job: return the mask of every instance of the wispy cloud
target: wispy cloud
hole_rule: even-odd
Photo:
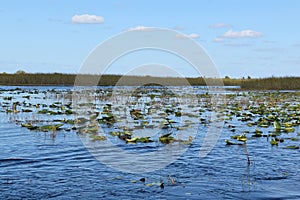
[[[213,24],[209,26],[212,28],[230,28],[233,26],[231,24],[221,23],[216,23],[218,24]]]
[[[251,44],[245,43],[228,43],[224,44],[224,46],[237,47],[247,47],[251,46]]]
[[[227,38],[231,39],[240,38],[253,38],[262,37],[263,35],[263,33],[252,30],[248,30],[236,31],[230,30],[226,32],[221,36],[219,37],[223,38]]]
[[[71,23],[82,24],[99,24],[104,22],[104,18],[101,16],[87,14],[83,14],[81,15],[74,15],[71,20],[73,22]]]
[[[200,35],[195,33],[191,33],[193,34],[177,34],[176,37],[179,38],[188,38],[195,39],[200,37]]]
[[[280,52],[284,50],[283,48],[271,47],[267,48],[259,48],[253,49],[254,51],[265,52]]]
[[[144,26],[140,25],[142,26],[138,26],[126,29],[126,31],[147,31],[152,29],[152,27],[148,27]]]
[[[220,37],[217,37],[212,41],[215,42],[219,43],[224,42],[224,38]]]
[[[214,38],[213,42],[220,43],[226,42],[225,41],[225,39],[231,39],[248,38],[255,38],[262,37],[264,33],[252,30],[244,30],[238,31],[228,30],[228,31],[221,35],[215,38]],[[233,45],[230,44],[228,45],[225,46],[235,46],[237,45]],[[220,24],[219,26],[221,26]],[[244,44],[243,46],[245,46]]]

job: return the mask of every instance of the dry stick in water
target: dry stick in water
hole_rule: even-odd
[[[175,183],[175,181],[171,175],[169,175],[169,178],[173,186]]]
[[[251,162],[249,156],[248,150],[246,145],[246,141],[243,145],[245,151],[246,157],[247,155],[248,166],[249,166]]]

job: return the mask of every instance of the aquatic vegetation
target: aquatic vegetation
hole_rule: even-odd
[[[288,146],[282,147],[285,149],[299,149],[299,146],[293,145]]]
[[[227,123],[231,122],[238,123],[235,121],[241,121],[240,126],[247,126],[251,129],[254,129],[251,139],[254,143],[254,140],[259,140],[259,142],[268,141],[272,145],[277,146],[279,142],[284,143],[288,140],[296,142],[299,140],[295,133],[299,128],[298,120],[300,119],[299,93],[295,92],[258,92],[256,93],[250,93],[246,96],[232,96],[228,95],[228,101],[231,104],[225,110],[226,115],[232,117],[226,120]],[[236,140],[245,140],[250,139],[239,134],[231,135],[229,137]],[[228,126],[228,131],[232,132],[236,132],[236,129],[232,125]],[[225,141],[226,145],[235,145],[236,143],[226,140]],[[287,137],[290,133],[295,137]],[[265,137],[265,140],[258,138],[262,138]],[[268,140],[270,136],[272,139]],[[273,129],[269,126],[272,125]],[[244,133],[245,136],[247,133]]]
[[[278,145],[278,141],[277,140],[273,138],[270,142],[271,145],[276,145],[277,146]]]
[[[39,130],[43,132],[54,131],[60,130],[60,127],[64,125],[62,124],[58,124],[56,125],[46,125],[38,127],[38,131]]]
[[[91,140],[95,142],[96,141],[101,141],[106,140],[108,139],[104,136],[95,135],[91,135],[90,138],[93,139]]]
[[[245,134],[241,135],[240,135],[236,138],[239,142],[240,141],[246,142],[247,140],[247,138]]]
[[[274,128],[275,130],[280,131],[281,129],[281,125],[278,120],[276,120],[273,122]]]
[[[30,123],[25,123],[27,124],[21,124],[21,126],[26,128],[30,130],[34,130],[38,129],[38,126],[35,126]]]
[[[247,145],[251,154],[251,143],[258,143],[262,145],[274,145],[299,146],[300,108],[300,92],[258,92],[240,91],[228,92],[223,104],[214,104],[210,101],[211,95],[207,93],[196,94],[197,88],[189,88],[184,90],[174,87],[172,91],[162,87],[139,87],[134,92],[129,94],[127,88],[99,88],[96,92],[88,94],[95,98],[92,102],[85,101],[72,105],[72,90],[58,90],[54,89],[41,91],[34,89],[27,90],[18,88],[8,91],[1,91],[0,96],[0,112],[22,127],[34,132],[53,133],[57,134],[73,131],[81,135],[86,134],[91,142],[103,142],[108,139],[117,144],[127,145],[131,148],[140,147],[177,144],[182,145],[191,145],[193,141],[192,135],[205,134],[205,130],[210,126],[210,113],[216,111],[218,120],[226,122],[221,137],[229,149],[233,145]]]
[[[150,137],[145,137],[137,138],[139,137],[134,137],[130,139],[128,138],[124,139],[127,141],[125,142],[134,143],[138,143],[136,142],[142,143],[155,142],[152,140],[150,140]]]
[[[293,140],[291,141],[296,141],[300,140],[299,138],[293,137],[289,139]]]
[[[263,137],[262,132],[254,132],[256,133],[251,136],[254,137],[262,137],[262,135]]]
[[[163,135],[165,136],[160,136],[159,139],[160,142],[166,144],[167,144],[171,143],[175,141],[175,138],[169,135]]]
[[[294,132],[295,130],[295,128],[291,127],[287,127],[283,129],[283,132],[290,133],[290,132]]]
[[[226,145],[243,145],[243,143],[235,143],[228,140],[225,140]]]

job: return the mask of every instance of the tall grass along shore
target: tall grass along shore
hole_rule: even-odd
[[[129,86],[140,85],[146,82],[155,85],[155,83],[159,83],[162,85],[168,85],[172,86],[181,85],[185,85],[189,84],[195,86],[205,86],[207,80],[210,84],[216,85],[216,86],[223,82],[225,86],[239,86],[243,89],[273,90],[300,90],[300,77],[280,77],[258,78],[252,78],[248,77],[247,79],[243,78],[239,79],[226,77],[221,79],[213,78],[205,78],[200,77],[196,78],[186,78],[164,77],[140,76],[129,76],[115,75],[102,75],[98,84],[100,86],[109,86],[120,85],[119,81],[122,77],[121,85],[127,85]],[[86,80],[94,80],[100,76],[96,75],[83,74],[79,75],[73,74],[51,73],[22,73],[18,73],[12,74],[4,73],[0,74],[0,85],[22,85],[45,86],[51,86],[49,85],[57,86],[59,85],[70,86],[74,85],[77,75]],[[84,83],[77,82],[75,83],[85,85],[89,83]]]

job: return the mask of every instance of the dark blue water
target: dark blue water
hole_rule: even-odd
[[[82,144],[80,138],[74,133],[58,133],[55,140],[44,133],[31,132],[26,129],[22,129],[11,123],[1,123],[0,134],[0,145],[1,149],[0,162],[0,199],[43,199],[48,198],[63,199],[94,198],[117,199],[138,199],[142,198],[153,199],[218,199],[222,198],[243,199],[263,199],[267,198],[294,199],[300,198],[300,190],[299,150],[283,151],[275,147],[255,145],[249,142],[248,149],[253,163],[248,167],[243,148],[239,146],[225,146],[222,139],[210,154],[205,158],[201,159],[197,157],[198,149],[197,145],[192,146],[182,157],[164,169],[146,174],[127,174],[113,170],[100,163],[93,157],[89,153]],[[164,190],[157,186],[148,187],[138,180],[144,177],[148,183],[164,181],[165,185]],[[170,182],[169,174],[176,180],[174,185]],[[137,180],[137,183],[132,183],[131,180]]]
[[[280,147],[262,144],[268,138],[260,138],[246,141],[251,161],[248,166],[244,148],[240,146],[226,146],[224,140],[232,135],[229,129],[223,129],[223,132],[213,150],[204,158],[198,157],[203,137],[196,137],[189,149],[179,158],[165,168],[150,173],[138,174],[123,173],[106,166],[93,157],[84,146],[76,131],[59,131],[54,138],[50,134],[37,131],[31,131],[21,127],[10,119],[14,115],[0,113],[0,199],[79,199],[83,198],[94,199],[300,199],[300,151],[284,149]],[[247,128],[237,124],[237,131],[241,132]],[[164,182],[164,189],[155,184]],[[139,180],[145,177],[145,183]],[[298,126],[296,132],[300,132]],[[203,132],[207,131],[204,126]],[[133,162],[132,167],[136,167]],[[170,180],[170,175],[174,181]]]

